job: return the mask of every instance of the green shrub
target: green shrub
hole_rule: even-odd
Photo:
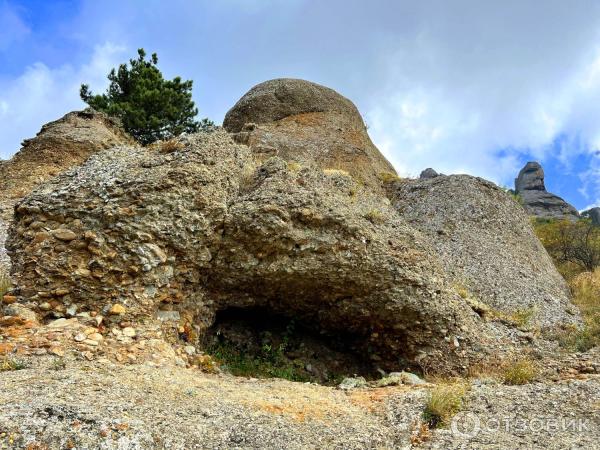
[[[26,362],[13,356],[5,356],[0,362],[0,372],[11,371],[22,370],[27,368],[28,366]]]

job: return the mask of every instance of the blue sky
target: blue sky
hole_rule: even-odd
[[[83,106],[78,97],[79,84],[86,81],[97,91],[105,88],[108,69],[134,56],[138,46],[159,54],[159,66],[167,77],[178,75],[195,80],[194,97],[202,115],[221,123],[225,113],[252,85],[278,76],[304,78],[332,87],[355,102],[363,114],[373,140],[401,174],[414,176],[427,166],[445,173],[471,173],[510,187],[521,166],[528,160],[538,160],[545,166],[547,187],[581,209],[600,203],[600,1],[448,1],[266,0],[172,1],[0,0],[0,156],[7,158],[17,151],[22,139],[33,136],[44,123]]]

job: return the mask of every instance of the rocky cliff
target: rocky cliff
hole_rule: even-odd
[[[540,164],[536,162],[528,162],[521,170],[518,176],[515,180],[515,191],[522,199],[523,206],[529,215],[541,218],[552,219],[563,219],[576,220],[580,216],[576,209],[561,198],[547,191],[545,187],[544,178],[544,171]]]
[[[580,322],[563,282],[534,234],[520,205],[490,182],[469,176],[445,176],[427,169],[417,181],[400,179],[371,142],[354,104],[330,89],[300,80],[272,80],[250,90],[226,116],[225,130],[191,135],[145,147],[135,146],[120,131],[89,112],[71,114],[49,126],[24,148],[65,149],[77,164],[34,189],[17,202],[8,240],[15,289],[3,298],[0,319],[0,447],[29,449],[96,448],[446,448],[535,448],[542,442],[546,448],[593,447],[598,440],[598,352],[557,356],[557,344],[545,338],[560,328],[575,329]],[[369,366],[371,382],[352,377],[339,389],[307,383],[239,377],[220,373],[206,345],[206,336],[221,337],[223,316],[243,318],[249,326],[261,318],[269,334],[285,317],[312,339],[344,344],[344,348],[310,347],[311,357],[337,367],[342,351]],[[461,381],[459,403],[481,421],[481,429],[472,436],[435,428],[427,414],[437,387],[413,375],[376,378],[406,368],[424,375],[464,374],[478,378]],[[534,362],[548,382],[511,386],[500,385],[505,368],[514,369],[523,357]],[[585,431],[539,426],[540,411],[551,420],[584,420]],[[520,425],[524,417],[536,420],[534,429],[511,428],[497,434],[498,419]],[[259,333],[242,333],[239,338],[269,348]],[[309,369],[296,352],[293,363]]]
[[[160,328],[163,338],[175,345],[198,345],[219,312],[234,308],[261,308],[290,317],[320,333],[352,336],[352,349],[387,369],[411,366],[429,370],[458,371],[491,354],[509,353],[523,344],[518,330],[499,317],[525,309],[535,310],[534,322],[543,327],[577,323],[576,312],[569,309],[567,292],[517,205],[488,183],[467,177],[435,177],[400,185],[388,199],[380,174],[386,170],[388,183],[395,178],[387,161],[370,142],[359,114],[350,101],[327,88],[299,80],[273,80],[251,89],[227,115],[224,126],[233,133],[200,134],[146,148],[122,145],[91,156],[86,163],[49,181],[18,204],[8,246],[13,264],[14,293],[21,304],[33,310],[43,322],[66,316],[101,317],[107,329],[122,323],[133,324],[139,333]],[[471,287],[473,295],[461,295],[459,283]]]

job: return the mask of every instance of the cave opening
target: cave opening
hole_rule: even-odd
[[[202,340],[203,350],[214,358],[222,369],[234,375],[261,378],[282,378],[294,381],[311,382],[328,385],[338,384],[345,377],[361,376],[368,380],[379,378],[381,374],[377,367],[369,358],[368,351],[364,350],[364,336],[346,332],[332,332],[321,329],[308,320],[300,320],[289,315],[277,313],[266,307],[253,307],[249,308],[231,307],[218,311],[213,325],[207,330]]]

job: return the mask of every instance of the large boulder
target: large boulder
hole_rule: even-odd
[[[35,137],[24,141],[21,148],[11,159],[0,164],[0,269],[7,270],[9,262],[4,249],[5,228],[12,219],[14,204],[43,182],[74,166],[81,164],[91,155],[99,151],[121,144],[134,144],[133,139],[123,131],[118,121],[91,109],[69,113],[57,120],[44,125]]]
[[[202,339],[227,312],[254,317],[262,311],[292,318],[313,333],[334,337],[385,370],[415,367],[428,371],[465,371],[472,362],[505,355],[530,343],[524,333],[490,307],[508,314],[535,308],[535,319],[544,326],[577,321],[566,314],[567,292],[516,203],[491,184],[466,177],[441,176],[413,181],[399,180],[390,172],[380,180],[380,171],[389,165],[369,140],[358,112],[348,100],[323,87],[299,80],[276,80],[257,87],[230,112],[225,124],[233,131],[192,135],[144,148],[123,144],[93,155],[83,164],[43,184],[16,205],[8,246],[13,264],[12,274],[16,285],[11,299],[35,311],[42,323],[65,316],[92,322],[127,342],[135,332],[151,340],[164,339],[176,346],[202,345]],[[482,298],[464,294],[457,284],[464,283]]]
[[[521,197],[523,206],[529,215],[546,219],[563,219],[576,220],[579,216],[578,210],[561,198],[551,193],[546,190],[544,180],[544,171],[540,164],[536,162],[528,162],[521,170],[518,176],[515,180],[515,192]]]
[[[295,79],[275,79],[260,84],[254,87],[240,99],[226,115],[223,125],[226,130],[236,134],[236,141],[249,145],[255,154],[264,158],[275,156],[301,164],[315,163],[323,169],[334,169],[346,171],[359,181],[376,190],[380,190],[380,178],[390,174],[395,175],[395,170],[370,140],[360,113],[351,101],[329,88],[307,81]]]
[[[45,320],[57,317],[55,313],[75,308],[79,312],[105,316],[106,325],[127,321],[139,328],[169,314],[179,319],[165,334],[195,343],[213,322],[217,312],[232,308],[264,307],[289,316],[318,331],[352,337],[354,348],[386,367],[397,368],[410,363],[431,369],[452,370],[464,368],[471,359],[481,358],[502,341],[445,280],[441,265],[426,239],[397,216],[386,198],[375,194],[343,172],[325,172],[314,164],[300,169],[275,156],[259,163],[247,147],[235,144],[225,132],[183,138],[177,150],[165,153],[155,149],[120,147],[92,156],[83,166],[67,172],[39,188],[17,206],[15,226],[11,230],[9,247],[20,301],[34,308]]]
[[[549,327],[578,322],[578,317],[569,302],[569,293],[564,280],[557,271],[546,251],[533,232],[526,214],[515,200],[491,182],[466,175],[453,175],[395,183],[396,187],[391,194],[393,204],[402,217],[428,237],[444,266],[446,274],[450,276],[459,290],[464,289],[488,306],[509,316],[523,317],[544,327]]]

